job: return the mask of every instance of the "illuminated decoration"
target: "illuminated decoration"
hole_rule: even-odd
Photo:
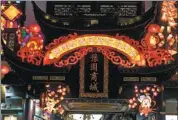
[[[161,11],[162,13],[161,20],[165,22],[169,22],[168,23],[169,26],[175,28],[173,27],[177,26],[177,24],[174,19],[175,17],[176,19],[177,13],[177,9],[175,5],[176,3],[176,1],[163,1]]]
[[[37,24],[31,24],[28,29],[30,33],[32,33],[34,35],[39,34],[41,31],[41,29],[39,25]]]
[[[117,65],[120,65],[126,68],[130,68],[135,66],[135,65],[144,67],[145,66],[153,67],[159,65],[163,64],[167,64],[171,61],[174,61],[171,54],[169,53],[170,51],[161,48],[157,49],[150,48],[145,41],[145,39],[142,40],[141,45],[140,45],[138,41],[133,40],[126,36],[121,36],[118,34],[114,37],[106,35],[98,35],[94,34],[84,35],[79,36],[75,33],[66,37],[64,36],[54,40],[54,41],[47,46],[45,47],[47,51],[43,51],[43,43],[43,38],[41,34],[37,35],[35,35],[26,28],[19,28],[17,32],[19,42],[22,46],[18,52],[17,56],[21,57],[23,62],[26,61],[33,64],[38,65],[42,64],[41,62],[43,61],[43,65],[46,65],[53,64],[57,67],[65,67],[69,65],[73,65],[75,64],[85,56],[88,52],[92,52],[95,47],[97,51],[101,53],[113,63]],[[120,53],[128,58],[123,60],[123,56],[122,58],[119,53]],[[150,33],[148,33],[149,37]],[[152,33],[150,34],[154,34],[156,33]],[[73,53],[71,54],[68,53]]]
[[[6,28],[17,28],[18,26],[16,21],[11,21],[7,20],[6,24]]]
[[[3,9],[4,11],[5,7],[2,3],[1,8],[2,11]]]
[[[110,50],[110,49],[100,47],[96,49],[98,50],[96,51],[100,52],[105,56],[106,56],[107,59],[111,60],[111,62],[117,65],[120,65],[127,68],[131,68],[135,66],[136,65],[132,63],[128,60],[121,59],[123,58],[116,54],[118,53],[115,52]],[[137,63],[141,66],[144,66],[145,64],[145,60],[140,60],[143,61],[143,64],[139,64],[139,62]]]
[[[68,88],[61,85],[60,84],[57,88],[57,90],[53,90],[55,89],[49,86],[51,85],[47,84],[46,86],[47,90],[45,94],[42,94],[41,102],[42,106],[41,106],[43,111],[49,115],[53,113],[57,113],[64,114],[64,110],[61,104],[61,102],[64,98],[64,96],[70,91],[67,89]]]
[[[147,33],[145,35],[144,39],[142,41],[143,44],[142,45],[144,44],[145,48],[147,45],[148,49],[152,49],[167,48],[168,52],[172,55],[175,55],[177,52],[177,44],[176,46],[177,34],[176,30],[177,22],[176,24],[175,19],[177,19],[177,10],[175,6],[176,2],[174,1],[164,1],[162,2],[161,15],[161,20],[163,23],[163,25],[154,24],[150,24],[147,29]]]
[[[139,89],[136,85],[135,88],[135,96],[131,99],[129,99],[128,103],[130,104],[128,105],[130,109],[133,109],[137,107],[138,105],[138,109],[141,116],[145,116],[147,117],[149,113],[154,111],[155,110],[154,108],[156,104],[156,100],[155,102],[154,99],[157,95],[158,97],[158,93],[161,92],[161,88],[156,85],[152,86],[146,86],[145,88],[141,89]]]
[[[13,21],[20,17],[21,14],[22,16],[22,12],[15,7],[14,5],[10,5],[3,13],[4,16],[8,19],[12,21]]]
[[[45,65],[54,63],[56,67],[64,67],[64,66],[76,64],[81,58],[85,56],[82,51],[86,48],[88,47],[93,48],[91,47],[96,47],[98,52],[100,52],[113,63],[128,68],[134,67],[136,65],[145,67],[144,66],[148,65],[148,66],[152,67],[163,64],[168,64],[170,60],[171,61],[175,61],[174,60],[168,50],[162,49],[156,49],[150,50],[144,41],[143,39],[142,44],[143,45],[139,45],[139,42],[129,38],[129,37],[125,36],[121,36],[117,34],[116,37],[114,37],[103,35],[87,35],[77,36],[77,34],[73,34],[75,35],[70,35],[66,37],[61,37],[57,39],[56,39],[46,47],[47,51],[43,61],[44,66]],[[75,51],[78,50],[74,55],[68,56],[65,57],[65,60],[63,60],[63,56],[68,54],[70,52]],[[124,60],[121,56],[119,56],[118,52],[126,56],[127,56],[128,60]],[[92,53],[92,50],[87,51]],[[68,59],[70,58],[71,60]]]
[[[1,30],[4,30],[4,28],[6,24],[6,19],[5,21],[4,17],[1,16]]]
[[[159,33],[161,28],[159,25],[155,24],[150,24],[147,29],[148,30],[148,34],[147,32],[144,39],[149,49],[152,49],[158,47],[155,45],[159,44],[160,40],[158,36],[157,37],[157,33]]]
[[[45,19],[50,19],[50,16],[49,15],[45,15]]]
[[[49,44],[49,48],[54,45],[56,46],[51,49],[49,49],[46,53],[44,60],[44,65],[51,64],[59,60],[66,54],[70,51],[74,51],[81,48],[93,46],[96,47],[103,47],[101,46],[108,48],[113,49],[122,53],[128,57],[128,59],[134,63],[136,63],[140,61],[141,60],[141,56],[139,51],[138,51],[136,47],[134,47],[128,43],[123,40],[124,39],[119,39],[118,35],[117,38],[115,38],[110,36],[102,35],[85,35],[77,37],[77,35],[73,35],[75,36],[70,36],[66,38],[62,37],[54,41],[54,43]],[[120,37],[120,38],[124,38],[122,37]],[[62,44],[61,42],[62,40]]]
[[[159,25],[155,24],[150,24],[148,27],[148,32],[153,33],[158,33],[160,30],[161,29]]]
[[[43,60],[44,55],[44,51],[42,51],[43,47],[43,43],[44,39],[40,31],[41,31],[40,27],[38,25],[34,24],[30,26],[28,30],[26,27],[22,27],[18,29],[16,33],[18,37],[18,41],[20,45],[21,44],[20,50],[17,52],[17,56],[21,57],[22,61],[26,61],[33,64],[38,65],[40,65],[42,60]]]
[[[177,53],[177,47],[176,43],[177,37],[177,30],[176,25],[177,27],[176,19],[178,18],[177,15],[178,12],[176,6],[175,7],[176,1],[164,1],[162,2],[161,15],[161,21],[164,22],[164,26],[162,26],[162,31],[164,31],[168,34],[161,35],[164,40],[161,40],[165,42],[163,43],[167,43],[168,47],[167,47],[169,52],[173,55]]]
[[[88,48],[83,48],[78,51],[74,52],[73,55],[71,55],[66,59],[63,60],[63,59],[59,61],[54,63],[55,66],[58,67],[62,67],[70,65],[74,65],[78,63],[78,61],[82,59],[84,56],[88,54],[88,52],[91,52],[92,50],[92,48],[90,47]]]
[[[2,64],[1,67],[1,80],[4,76],[5,75],[8,73],[9,73],[10,69],[7,65]]]

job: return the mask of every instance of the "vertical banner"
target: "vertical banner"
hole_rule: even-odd
[[[108,61],[102,54],[98,53],[89,53],[87,56],[80,61],[80,93],[80,97],[84,97],[97,98],[108,97]]]
[[[14,52],[17,52],[19,50],[19,46],[16,33],[17,29],[16,28],[13,28],[9,29],[5,29],[2,33],[2,38],[7,47]]]

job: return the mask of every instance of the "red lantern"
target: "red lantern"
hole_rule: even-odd
[[[2,65],[1,68],[1,74],[5,75],[6,74],[11,70],[8,69],[10,68],[5,65]]]
[[[29,26],[29,31],[33,34],[38,34],[41,30],[40,26],[37,24],[33,24]]]
[[[156,24],[150,24],[148,27],[148,32],[151,33],[156,33],[160,32],[160,26]]]

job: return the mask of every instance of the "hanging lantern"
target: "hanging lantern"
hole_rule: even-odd
[[[148,32],[151,33],[158,33],[160,30],[160,26],[156,24],[150,24],[148,27]]]
[[[39,25],[37,24],[31,24],[29,27],[29,32],[31,32],[32,34],[36,34],[35,35],[40,33],[41,29]]]
[[[4,75],[6,74],[10,71],[9,67],[5,66],[7,65],[2,65],[1,68],[1,74]]]

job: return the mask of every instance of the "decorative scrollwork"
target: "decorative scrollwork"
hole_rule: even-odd
[[[27,62],[35,65],[39,65],[37,66],[41,65],[42,62],[45,54],[45,52],[40,50],[28,51],[30,50],[24,47],[21,47],[19,51],[17,52],[17,56],[21,58],[23,62]]]
[[[174,60],[172,56],[168,51],[161,49],[155,49],[157,50],[149,51],[145,51],[145,52],[144,56],[147,61],[149,67],[152,67],[163,64],[168,64],[170,60],[171,61],[175,61]]]
[[[57,39],[53,39],[55,40],[49,44],[49,45],[44,48],[47,50],[48,50],[53,47],[65,41],[73,38],[73,39],[77,37],[78,36],[77,33],[73,33],[75,34],[70,34],[67,36],[62,36]]]
[[[81,60],[84,56],[88,54],[88,52],[92,52],[92,47],[87,47],[89,48],[84,48],[79,50],[79,51],[74,52],[72,56],[71,54],[67,59],[62,59],[58,62],[57,62],[53,64],[57,67],[65,67],[65,66],[77,64],[79,60]]]
[[[111,60],[111,62],[117,65],[119,65],[123,66],[127,68],[130,68],[134,66],[135,64],[132,63],[127,60],[123,60],[121,57],[116,54],[117,53],[106,48],[99,47],[98,46],[97,51],[102,53],[107,59]]]
[[[74,35],[71,34],[67,36],[63,36],[55,40],[47,46],[45,52],[41,49],[36,49],[41,47],[41,43],[37,43],[40,41],[34,38],[29,40],[26,45],[26,46],[20,48],[20,49],[17,55],[21,58],[23,62],[26,61],[29,63],[37,65],[41,65],[42,61],[45,60],[51,64],[53,63],[56,67],[65,67],[65,66],[77,64],[79,60],[80,60],[89,52],[91,52],[93,47],[96,47],[98,52],[101,52],[107,59],[111,60],[112,64],[120,65],[126,68],[131,68],[135,66],[136,65],[144,67],[147,66],[152,67],[157,66],[163,64],[169,64],[170,61],[174,61],[173,57],[172,56],[169,51],[162,48],[149,49],[149,48],[146,43],[145,39],[142,39],[141,44],[137,41],[133,39],[131,39],[127,36],[121,36],[117,33],[115,37],[108,36],[94,35],[82,35],[81,37],[77,35],[77,33],[72,34]],[[125,55],[129,59],[124,60],[119,54],[117,54],[118,50],[121,54]],[[73,50],[72,55],[69,55],[69,51],[71,53]],[[56,55],[60,55],[58,56],[56,58]],[[67,45],[67,41],[69,41],[68,43]],[[117,51],[113,51],[116,49]],[[129,58],[131,55],[131,59]],[[42,63],[45,65],[47,64]],[[61,47],[56,47],[59,46]],[[55,51],[53,50],[56,49]],[[67,54],[67,59],[66,57]],[[54,61],[52,60],[55,59]]]

